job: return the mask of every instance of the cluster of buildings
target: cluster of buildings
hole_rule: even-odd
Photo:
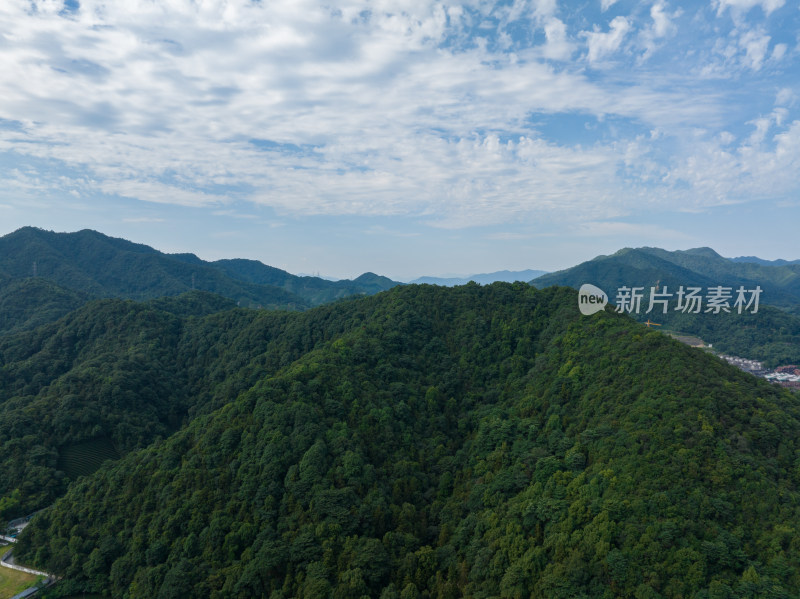
[[[769,374],[764,377],[768,379],[790,388],[800,389],[800,367],[793,365],[779,367]]]
[[[725,355],[720,355],[719,357],[747,372],[779,384],[785,387],[800,389],[800,366],[794,365],[781,366],[773,370],[764,367],[761,362],[735,356]]]

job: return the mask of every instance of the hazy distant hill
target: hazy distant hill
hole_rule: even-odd
[[[370,272],[366,272],[356,278],[353,282],[363,289],[363,293],[370,295],[396,286],[401,284],[386,277]],[[346,280],[344,281],[339,281],[339,283],[347,284],[350,282]]]
[[[231,299],[247,307],[302,309],[349,295],[375,293],[398,284],[390,280],[367,273],[354,281],[332,282],[313,277],[298,277],[253,260],[229,260],[206,262],[191,254],[165,254],[145,245],[106,236],[95,231],[85,230],[74,233],[55,233],[31,227],[26,227],[0,238],[0,300],[10,293],[12,282],[34,277],[52,282],[63,290],[71,290],[85,300],[92,297],[116,297],[140,300],[164,296],[174,296],[194,289],[208,291]],[[44,298],[37,298],[32,287],[26,297],[17,297],[14,301],[32,306]]]
[[[430,284],[448,286],[464,285],[471,281],[481,284],[490,284],[496,282],[504,282],[529,281],[547,273],[547,271],[535,270],[528,269],[521,271],[510,271],[506,270],[489,273],[471,275],[467,277],[433,277],[425,276],[417,278],[410,282],[412,284]]]
[[[41,501],[67,486],[58,466],[90,443],[99,448],[109,436],[125,456],[70,484],[64,496],[31,520],[14,550],[19,559],[62,576],[62,590],[99,592],[113,598],[395,598],[794,597],[800,585],[800,547],[794,527],[800,519],[800,403],[794,395],[607,310],[590,318],[580,316],[574,290],[499,283],[488,286],[403,286],[375,296],[338,302],[303,312],[229,311],[187,319],[136,303],[105,299],[33,334],[0,343],[4,358],[1,432],[5,506],[18,497]],[[183,415],[189,425],[170,433]]]

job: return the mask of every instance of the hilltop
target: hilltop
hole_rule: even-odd
[[[137,304],[107,306],[136,315],[123,327],[145,347],[184,347],[177,365],[190,388],[207,389],[198,406],[187,392],[186,424],[71,484],[63,498],[34,518],[19,539],[18,557],[63,576],[69,588],[100,591],[115,597],[582,597],[791,596],[800,585],[800,553],[792,523],[800,518],[800,475],[795,462],[800,446],[799,398],[608,310],[592,317],[580,317],[574,290],[501,284],[454,287],[408,286],[299,313],[270,313],[235,310],[175,321],[177,317]],[[177,341],[135,332],[156,317]],[[73,385],[107,380],[89,368]],[[33,379],[28,394],[47,382]]]

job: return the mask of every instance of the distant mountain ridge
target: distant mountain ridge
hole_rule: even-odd
[[[192,254],[166,254],[145,245],[107,236],[92,230],[84,230],[73,233],[57,233],[32,227],[25,227],[0,238],[0,304],[14,284],[15,300],[20,302],[19,285],[30,287],[29,292],[35,293],[31,283],[19,283],[33,278],[45,280],[61,289],[62,307],[54,310],[63,313],[92,298],[114,297],[143,300],[166,296],[175,296],[195,289],[214,293],[238,302],[242,306],[301,310],[351,295],[373,294],[400,284],[368,272],[354,281],[329,281],[315,277],[299,277],[254,260],[223,260],[207,262]],[[71,296],[77,293],[81,299]]]
[[[792,263],[773,265],[727,259],[708,247],[679,251],[669,251],[658,248],[644,247],[640,248],[625,248],[609,256],[602,255],[573,267],[541,276],[530,283],[540,288],[555,285],[564,285],[577,288],[584,283],[592,283],[601,287],[611,296],[621,286],[639,286],[647,288],[657,285],[675,290],[680,286],[698,286],[704,288],[721,285],[735,288],[741,285],[751,289],[758,285],[763,289],[762,301],[781,307],[796,307],[800,302],[800,263]]]
[[[548,271],[527,269],[520,271],[513,271],[505,270],[489,273],[477,274],[464,277],[438,277],[424,276],[410,281],[410,284],[430,284],[446,286],[450,286],[463,285],[473,281],[479,284],[490,284],[496,282],[502,282],[529,281],[537,278],[547,273]]]
[[[754,256],[743,256],[729,259],[734,262],[739,262],[754,263],[769,266],[780,266],[796,264],[800,264],[800,259],[788,261],[783,259],[771,260],[767,260]]]
[[[556,285],[563,285],[578,288],[585,283],[597,285],[607,293],[610,303],[617,304],[617,291],[623,287],[644,287],[640,310],[629,315],[640,321],[651,319],[664,328],[697,335],[721,351],[760,360],[773,366],[796,363],[800,357],[800,264],[767,265],[748,262],[738,262],[721,256],[709,247],[672,252],[657,248],[625,248],[609,256],[600,256],[571,268],[545,275],[530,282],[540,288]],[[650,288],[658,286],[660,291],[675,294],[680,286],[702,287],[704,296],[707,289],[721,285],[731,288],[732,299],[736,297],[735,290],[741,285],[748,289],[762,288],[758,313],[739,314],[731,307],[731,313],[693,313],[676,310],[674,303],[665,314],[660,306],[648,314]]]

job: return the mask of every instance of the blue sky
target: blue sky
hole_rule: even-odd
[[[800,259],[800,7],[795,0],[547,0],[442,2],[390,0],[336,2],[221,0],[4,0],[0,5],[0,235],[27,224],[64,232],[90,228],[173,252],[191,251],[203,258],[249,257],[292,271],[348,278],[369,270],[403,280],[422,275],[468,274],[505,269],[559,269],[624,247],[650,245],[676,250],[708,245],[726,256],[757,255],[766,258]]]

